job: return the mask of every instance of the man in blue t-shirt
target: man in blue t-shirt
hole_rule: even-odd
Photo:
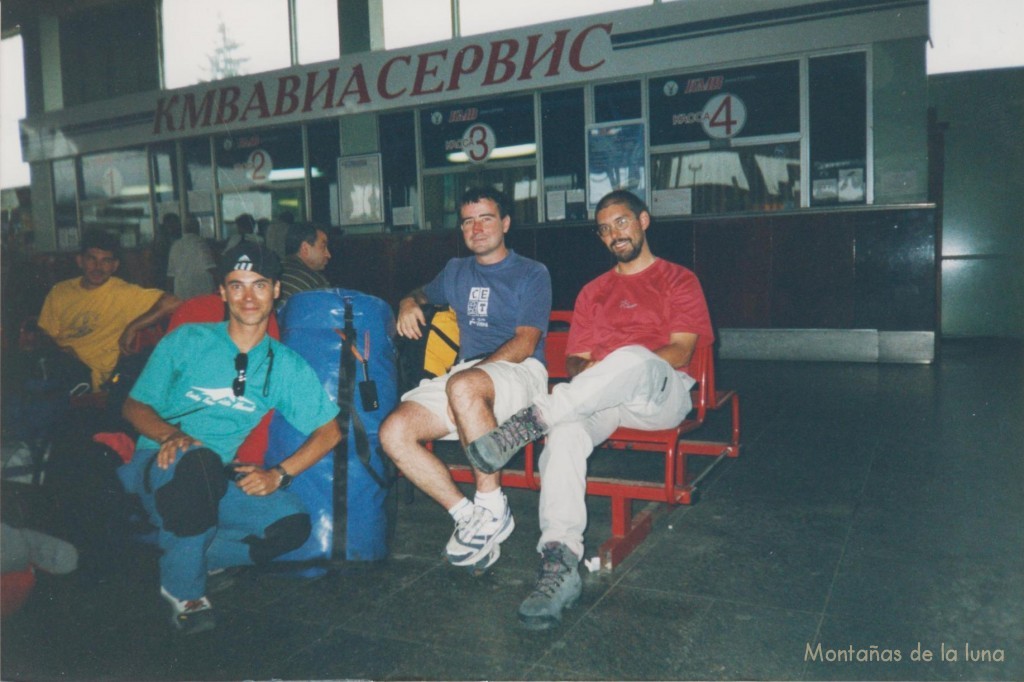
[[[446,509],[456,524],[446,548],[448,562],[482,572],[499,558],[499,546],[514,530],[514,521],[500,486],[500,471],[487,474],[476,470],[476,492],[472,502],[457,488],[444,464],[423,445],[432,440],[457,436],[464,447],[531,403],[534,396],[547,391],[547,374],[543,361],[543,344],[551,308],[551,278],[544,265],[516,254],[504,243],[510,224],[506,198],[494,188],[468,189],[461,200],[460,221],[464,241],[472,256],[452,259],[430,283],[400,301],[396,328],[403,337],[420,338],[425,320],[421,304],[450,305],[456,313],[460,335],[460,361],[444,376],[425,381],[402,396],[402,401],[379,428],[382,447],[408,479]]]
[[[207,573],[234,566],[265,563],[302,545],[310,534],[309,514],[296,496],[285,490],[292,479],[314,464],[339,442],[338,411],[306,360],[265,333],[279,288],[280,261],[262,244],[245,241],[223,254],[220,292],[229,312],[227,322],[183,325],[160,341],[122,408],[124,416],[140,434],[132,460],[118,471],[127,491],[138,494],[159,532],[161,594],[172,606],[174,627],[188,634],[210,630],[215,624],[214,613],[206,592]],[[290,456],[271,469],[233,463],[237,449],[269,409],[277,410],[296,428],[312,435]]]

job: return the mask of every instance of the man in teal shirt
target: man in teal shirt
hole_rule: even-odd
[[[280,286],[280,261],[265,245],[244,241],[222,256],[220,292],[229,312],[227,322],[183,325],[160,341],[125,404],[123,414],[140,434],[133,459],[119,472],[128,492],[137,493],[159,530],[161,593],[173,606],[173,625],[184,633],[202,632],[215,626],[214,612],[206,593],[207,572],[233,566],[265,563],[304,544],[310,532],[310,517],[299,499],[285,489],[293,478],[314,464],[341,440],[335,418],[338,412],[311,368],[298,354],[267,335],[267,326]],[[278,411],[297,429],[311,434],[301,447],[272,469],[233,464],[237,448],[270,408]]]

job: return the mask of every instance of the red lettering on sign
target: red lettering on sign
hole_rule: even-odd
[[[220,89],[216,124],[221,125],[234,122],[238,118],[238,113],[237,103],[240,97],[241,91],[237,86],[228,86]]]
[[[515,39],[507,39],[492,42],[486,74],[481,85],[492,85],[505,82],[512,78],[516,70],[516,66],[512,58],[518,53],[519,45]],[[496,75],[500,66],[502,73],[500,77]]]
[[[357,64],[353,70],[351,75],[336,105],[341,107],[348,96],[353,94],[357,95],[357,103],[362,104],[370,102],[370,96],[363,68],[361,64]]]
[[[172,117],[172,107],[177,103],[178,95],[173,95],[169,98],[161,97],[158,101],[154,119],[153,134],[161,134],[163,128],[172,133],[175,129]]]
[[[696,92],[706,92],[720,90],[724,82],[724,77],[720,76],[714,76],[706,79],[695,78],[688,81],[683,94],[688,94]]]
[[[322,96],[323,100],[322,109],[330,109],[333,105],[334,95],[338,67],[333,67],[327,71],[325,80],[318,87],[317,82],[319,72],[315,71],[311,71],[307,73],[305,98],[302,111],[307,112],[311,111],[316,100]]]
[[[726,96],[712,115],[710,121],[706,124],[712,128],[724,128],[726,137],[733,135],[733,127],[738,125],[739,121],[735,119],[732,114],[732,97]]]
[[[185,128],[187,119],[189,128],[196,128],[199,124],[203,127],[209,127],[214,105],[215,90],[209,90],[204,94],[198,109],[196,107],[194,95],[190,93],[185,95],[181,121],[179,128]]]
[[[259,118],[268,118],[270,113],[263,84],[258,81],[254,85],[253,92],[239,119],[241,121],[246,121],[250,111],[257,111]]]
[[[612,24],[596,24],[586,28],[573,40],[569,55],[569,64],[576,72],[588,72],[597,69],[607,61],[602,59],[595,63],[588,65],[583,64],[581,60],[584,45],[591,32],[600,29],[610,36],[612,29]]]
[[[474,107],[463,110],[454,110],[449,114],[448,123],[467,122],[476,120],[478,116],[478,109]]]
[[[405,55],[401,55],[388,60],[381,69],[378,75],[377,84],[378,93],[385,99],[395,99],[402,96],[406,91],[405,87],[395,92],[389,91],[387,87],[389,77],[392,66],[397,62],[403,62],[408,66],[411,62],[411,58]]]
[[[479,68],[483,61],[484,50],[478,45],[473,44],[463,48],[457,53],[447,88],[449,91],[458,89],[461,77],[474,72]],[[466,61],[467,55],[471,55],[472,60],[467,66]]]
[[[448,52],[446,49],[437,51],[424,53],[419,55],[415,81],[411,95],[415,96],[439,92],[443,89],[444,85],[443,81],[439,81],[428,89],[424,85],[427,76],[437,77],[438,65],[429,66],[429,62],[432,58],[437,57],[446,58]]]
[[[550,56],[548,69],[545,76],[550,77],[559,74],[561,58],[569,30],[564,29],[556,32],[554,42],[538,56],[537,51],[542,35],[538,34],[529,36],[527,50],[523,62],[523,67],[517,80],[532,80],[533,70],[544,59]]]
[[[299,102],[297,92],[301,84],[300,78],[295,75],[291,75],[282,77],[278,79],[278,88],[274,116],[281,116],[293,113],[298,108]]]

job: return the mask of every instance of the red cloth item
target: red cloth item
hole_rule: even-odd
[[[104,433],[98,433],[93,436],[93,440],[98,443],[104,445],[117,453],[124,463],[128,463],[133,455],[135,444],[132,438],[125,433],[121,432],[108,432]]]
[[[17,612],[27,600],[33,590],[35,583],[34,569],[30,567],[20,571],[12,571],[0,574],[0,617],[4,618]]]
[[[168,333],[182,324],[202,322],[217,322],[225,320],[225,305],[219,294],[210,294],[192,298],[183,302],[173,314],[168,325]],[[244,463],[262,466],[269,439],[269,426],[273,411],[269,411],[250,433],[237,452],[236,459]],[[275,313],[271,312],[268,326],[268,334],[275,339],[280,340],[280,332]]]
[[[640,345],[652,351],[667,344],[671,333],[687,332],[698,335],[697,348],[713,344],[714,336],[707,307],[699,281],[692,271],[663,259],[658,259],[640,273],[623,275],[612,269],[584,286],[576,301],[566,351],[569,355],[589,352],[593,360],[601,360],[614,350],[627,345]]]

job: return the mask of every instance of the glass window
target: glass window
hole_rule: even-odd
[[[323,225],[338,225],[340,221],[338,215],[338,188],[337,165],[340,148],[339,126],[336,119],[327,122],[311,125],[307,129],[309,157],[309,174],[312,220]],[[287,217],[282,214],[287,209],[283,206],[277,206],[283,212],[274,218],[283,218],[287,223]],[[304,216],[288,210],[296,220],[304,220]]]
[[[800,133],[799,65],[797,60],[730,69],[714,69],[703,72],[649,79],[650,141],[652,146],[697,143],[768,136],[795,135]]]
[[[767,211],[798,207],[800,203],[800,142],[785,143],[734,148],[726,150],[700,150],[652,155],[652,168],[655,208],[660,198],[678,207],[665,213],[681,213],[704,214],[745,211]]]
[[[153,180],[153,193],[156,209],[155,231],[154,242],[166,249],[169,245],[178,235],[170,233],[163,228],[164,217],[170,214],[180,215],[179,198],[180,194],[176,176],[177,160],[175,145],[171,143],[163,143],[150,146],[150,169]]]
[[[425,229],[456,228],[459,197],[466,187],[478,184],[492,184],[508,194],[512,201],[512,217],[517,224],[537,223],[536,135],[533,94],[428,108],[419,112],[424,172]]]
[[[594,97],[595,123],[611,122],[638,119],[642,117],[640,81],[628,81],[594,86]]]
[[[867,115],[866,92],[866,58],[864,53],[854,53],[809,59],[809,123],[811,202],[815,206],[845,203],[866,203]]]
[[[165,88],[176,88],[238,75],[253,74],[291,66],[288,0],[163,0],[161,7]]]
[[[511,202],[510,212],[513,224],[518,225],[536,224],[538,220],[537,207],[537,185],[535,164],[528,167],[508,168],[486,168],[482,166],[475,166],[462,173],[434,174],[424,177],[424,197],[426,217],[425,229],[455,229],[458,225],[459,200],[466,188],[483,185],[492,185],[507,195]]]
[[[547,199],[547,220],[576,219],[587,219],[585,198],[583,194],[586,162],[585,141],[585,121],[583,89],[575,89],[541,93],[542,136],[544,179],[544,195]]]
[[[296,35],[298,60],[301,65],[336,59],[340,56],[339,41],[338,4],[337,0],[295,0]]]
[[[81,208],[83,229],[99,228],[118,233],[123,247],[131,248],[152,242],[154,234],[150,200],[150,191],[147,154],[143,148],[86,155],[81,158]]]
[[[459,0],[462,35],[470,35],[516,27],[634,7],[649,6],[653,0],[586,0],[586,2],[554,2],[550,0],[517,0],[517,2],[499,3],[489,0]]]
[[[383,16],[385,49],[390,50],[448,39],[452,38],[451,0],[383,0]]]
[[[414,112],[409,111],[382,115],[379,120],[379,132],[384,188],[385,222],[395,231],[402,231],[420,225],[418,210],[417,167]]]
[[[151,173],[153,180],[153,191],[158,210],[158,220],[165,210],[179,211],[178,202],[180,194],[176,175],[177,159],[174,143],[164,143],[150,146]]]
[[[184,181],[186,196],[186,210],[200,222],[200,233],[204,238],[213,239],[217,233],[215,223],[214,180],[209,138],[204,137],[182,141],[182,150],[185,176]]]
[[[218,190],[220,195],[222,226],[232,222],[241,213],[249,213],[260,223],[268,223],[286,211],[304,219],[306,215],[304,162],[301,129],[298,125],[243,133],[215,138]],[[223,228],[221,238],[225,238],[232,232]]]
[[[0,148],[7,151],[0,156],[0,180],[4,189],[30,185],[29,165],[22,161],[20,135],[18,121],[26,116],[24,68],[23,63],[22,39],[19,34],[12,37],[3,39],[0,46],[0,115]]]
[[[54,214],[56,228],[57,244],[59,250],[77,250],[79,242],[78,223],[76,165],[74,159],[64,159],[52,162],[53,176]]]

